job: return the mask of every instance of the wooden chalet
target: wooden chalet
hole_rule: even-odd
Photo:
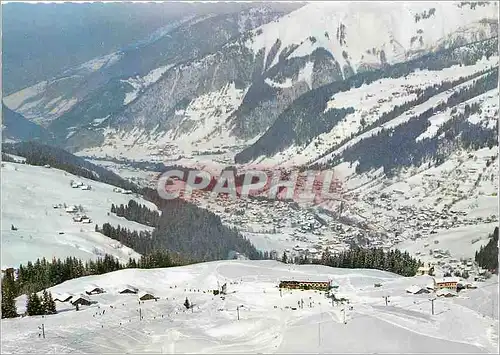
[[[104,289],[98,286],[94,285],[91,285],[85,289],[85,293],[88,295],[100,294],[105,293]]]
[[[142,301],[151,300],[155,300],[159,298],[157,297],[155,297],[152,293],[146,292],[142,292],[140,293],[139,294],[139,300]]]
[[[120,294],[137,294],[139,290],[139,289],[133,286],[129,285],[124,285],[119,291]]]
[[[75,300],[70,303],[75,306],[83,305],[88,306],[97,303],[97,302],[90,300],[91,299],[84,295],[79,295]]]
[[[292,280],[282,280],[279,284],[279,288],[293,289],[312,290],[328,291],[331,287],[329,286],[331,285],[330,281],[314,281]]]

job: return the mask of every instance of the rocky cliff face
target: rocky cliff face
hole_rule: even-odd
[[[242,12],[187,17],[160,29],[143,40],[133,43],[111,54],[91,60],[78,67],[67,70],[51,80],[46,81],[7,96],[4,100],[8,107],[21,113],[26,117],[47,126],[54,120],[67,121],[78,121],[74,117],[80,111],[85,111],[100,97],[99,91],[112,91],[113,100],[124,105],[130,102],[133,97],[157,80],[166,69],[176,64],[188,61],[210,54],[238,35],[282,16],[287,10],[282,11],[260,5]],[[107,109],[107,104],[98,112],[93,113],[93,119],[100,119],[116,111],[118,103]],[[133,82],[141,78],[145,79],[139,89]],[[116,84],[121,78],[126,84],[117,89]],[[65,128],[72,127],[69,123]],[[56,128],[64,125],[59,124]]]
[[[447,3],[351,3],[309,4],[287,14],[257,9],[244,13],[221,16],[188,19],[168,30],[158,39],[135,46],[128,51],[109,57],[86,67],[99,67],[96,83],[104,77],[111,78],[80,98],[66,98],[63,114],[53,114],[49,127],[67,148],[87,154],[144,156],[169,151],[168,155],[198,154],[217,151],[227,153],[224,159],[231,159],[237,152],[236,161],[241,164],[265,158],[282,163],[294,155],[303,157],[294,161],[308,162],[328,153],[340,143],[381,122],[374,107],[366,113],[354,103],[328,109],[333,97],[367,85],[374,88],[379,80],[397,79],[414,75],[417,80],[428,80],[417,73],[421,70],[444,72],[457,65],[477,68],[484,55],[488,55],[488,69],[495,67],[494,39],[497,34],[497,3]],[[390,109],[394,109],[405,100],[416,100],[414,94],[395,84],[379,100],[393,100]],[[41,106],[37,95],[20,102],[19,96],[8,96],[6,102],[22,112],[36,111]],[[347,127],[354,114],[360,128]],[[49,89],[37,89],[46,99]],[[457,81],[461,75],[460,69],[450,80]],[[142,57],[140,70],[132,64]],[[300,154],[301,150],[309,152],[307,158]],[[133,76],[131,67],[140,74]]]

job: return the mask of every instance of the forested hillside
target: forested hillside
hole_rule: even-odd
[[[227,259],[231,252],[237,252],[246,256],[251,259],[263,259],[263,254],[259,251],[245,238],[236,230],[223,225],[219,217],[213,213],[180,199],[170,200],[164,200],[160,198],[155,190],[145,189],[145,196],[159,207],[161,214],[151,210],[132,201],[126,206],[111,206],[111,212],[137,222],[156,227],[152,233],[131,231],[120,227],[116,228],[108,224],[98,228],[99,232],[128,246],[140,253],[146,254],[158,250],[169,250],[198,261],[203,261]]]
[[[235,155],[235,163],[245,163],[256,159],[262,156],[270,157],[294,145],[304,147],[308,145],[312,139],[323,133],[327,133],[346,115],[352,112],[350,107],[343,109],[328,109],[328,103],[334,95],[374,83],[378,80],[386,78],[402,78],[413,72],[425,70],[438,71],[456,65],[470,65],[484,58],[489,58],[496,54],[498,43],[497,37],[484,41],[428,54],[416,59],[407,62],[387,65],[380,69],[360,72],[345,79],[312,90],[296,99],[274,122],[268,130],[253,144]],[[371,125],[364,125],[360,131],[355,133],[358,135],[384,123],[436,95],[484,73],[474,73],[468,78],[460,78],[453,82],[444,82],[424,92],[416,92],[418,97],[382,115]],[[318,157],[325,156],[340,147],[344,143],[356,136],[352,134]],[[497,82],[491,82],[489,75],[481,89],[486,92],[486,87],[490,88]],[[466,95],[460,95],[461,101],[467,100]]]
[[[343,161],[353,162],[357,161],[356,173],[362,173],[382,166],[388,177],[401,167],[418,166],[424,162],[429,161],[442,162],[447,153],[446,147],[454,145],[460,147],[478,149],[498,145],[498,137],[495,130],[490,129],[470,123],[467,118],[481,111],[478,104],[465,104],[463,112],[455,110],[450,120],[442,125],[435,136],[418,140],[417,138],[427,130],[430,125],[429,118],[436,114],[444,111],[493,89],[497,86],[498,69],[495,69],[474,80],[473,84],[456,92],[444,102],[428,109],[405,123],[389,129],[382,129],[375,134],[348,147],[321,167],[331,167]],[[440,87],[434,90],[442,90]],[[450,86],[444,84],[445,88]],[[425,92],[421,95],[426,96]]]
[[[490,236],[489,241],[486,246],[480,248],[480,250],[476,252],[475,257],[475,261],[482,267],[486,269],[491,270],[498,273],[498,259],[499,255],[498,242],[498,227],[496,227],[494,231]]]

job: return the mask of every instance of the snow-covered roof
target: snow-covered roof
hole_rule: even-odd
[[[148,294],[153,296],[156,297],[154,294],[154,293],[146,291],[142,291],[138,293],[138,297],[141,298],[146,295],[148,295]]]
[[[90,285],[88,285],[85,289],[86,292],[90,292],[96,289],[102,289],[102,287],[97,286],[99,285],[92,284]]]
[[[460,280],[458,277],[445,277],[441,278],[434,278],[434,282],[437,283],[448,283],[453,282],[457,283],[461,281]]]
[[[457,292],[453,290],[446,288],[444,288],[437,291],[436,290],[436,294],[437,296],[450,295],[457,295]]]
[[[130,285],[127,284],[122,286],[119,289],[119,291],[130,290],[137,292],[139,289],[137,287]]]
[[[72,294],[66,293],[63,293],[55,295],[54,300],[64,301],[73,296]]]
[[[90,298],[87,295],[81,294],[80,295],[79,294],[77,298],[76,296],[73,300],[73,302],[77,301],[78,299],[82,299],[88,301],[88,302],[92,302]]]
[[[415,294],[416,293],[423,289],[425,290],[425,288],[423,287],[421,287],[417,285],[413,285],[411,286],[407,288],[406,287],[406,292]]]
[[[285,278],[278,280],[281,282],[325,282],[330,284],[332,282],[330,279],[317,277],[312,276],[308,276],[306,277],[295,277]]]

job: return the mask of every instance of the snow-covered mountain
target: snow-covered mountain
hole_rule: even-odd
[[[417,134],[413,139],[433,138],[439,126],[444,130],[452,128],[442,124],[457,116],[457,111],[476,102],[475,107],[486,105],[479,113],[479,118],[469,122],[478,128],[482,126],[492,134],[496,130],[495,119],[498,108],[494,101],[498,94],[496,76],[498,72],[497,40],[487,40],[472,45],[444,51],[416,60],[390,66],[383,71],[360,73],[339,84],[335,83],[324,86],[302,96],[291,104],[274,122],[272,126],[251,146],[236,155],[236,161],[242,163],[254,160],[266,162],[265,157],[270,158],[268,164],[288,162],[299,165],[317,160],[319,164],[334,154],[340,155],[345,148],[381,132],[398,127],[415,125],[423,115],[429,116],[420,120],[421,126],[412,128],[412,134]],[[430,130],[428,134],[423,134],[428,125]],[[281,136],[279,141],[274,140],[277,135]],[[385,140],[386,144],[396,137]],[[446,141],[452,138],[448,137],[442,137]],[[440,114],[440,120],[434,114]],[[411,141],[405,138],[406,144]]]
[[[115,111],[91,119],[107,119],[102,125],[92,123],[76,136],[70,128],[71,138],[67,145],[76,151],[94,144],[97,148],[85,152],[98,155],[101,147],[110,146],[102,150],[112,155],[129,150],[133,155],[153,153],[171,144],[179,149],[171,154],[223,150],[224,146],[239,150],[238,146],[252,144],[278,121],[281,113],[285,115],[291,104],[308,92],[329,84],[348,80],[354,76],[374,72],[383,77],[391,77],[391,73],[379,74],[392,65],[416,60],[424,55],[483,41],[497,36],[497,3],[468,4],[447,2],[431,6],[427,3],[391,3],[375,4],[335,2],[309,4],[230,41],[214,52],[176,65],[156,68],[154,73],[163,73],[162,77],[144,90],[143,79],[128,81],[136,88],[127,97],[123,97]],[[439,69],[466,61],[456,55]],[[475,48],[463,51],[482,50]],[[149,77],[157,77],[151,72]]]
[[[2,103],[2,141],[5,142],[11,141],[11,142],[31,140],[40,140],[49,143],[52,139],[50,133],[45,129],[39,125],[27,119],[20,114],[11,110]]]
[[[481,157],[484,151],[497,146],[496,124],[498,91],[496,77],[498,73],[498,2],[447,2],[436,4],[421,2],[371,4],[351,2],[310,3],[287,14],[265,10],[259,8],[236,14],[189,18],[150,36],[144,41],[75,69],[80,73],[94,69],[97,77],[107,74],[108,81],[87,94],[66,113],[53,119],[47,116],[48,128],[66,148],[91,158],[113,158],[164,162],[170,164],[214,163],[223,166],[235,164],[239,167],[256,164],[341,170],[351,193],[369,187],[394,184],[399,179],[409,179],[445,163],[455,165],[454,161],[463,154]],[[35,100],[16,94],[8,97],[6,102],[23,112],[26,103]],[[209,43],[203,33],[223,33]],[[41,86],[36,89],[44,96],[50,91]],[[139,74],[129,72],[140,65]],[[498,158],[489,155],[489,164]]]
[[[363,2],[309,3],[288,14],[259,7],[235,14],[186,18],[121,51],[91,61],[49,82],[41,83],[4,98],[7,106],[48,127],[68,149],[86,154],[138,157],[163,152],[167,154],[185,155],[230,150],[232,155],[274,131],[281,121],[309,91],[373,72],[381,78],[394,76],[387,68],[393,65],[415,61],[427,55],[461,47],[465,49],[447,57],[447,63],[441,64],[439,70],[461,63],[466,64],[468,53],[483,50],[481,46],[463,47],[471,43],[481,43],[497,36],[498,6],[496,2],[471,3],[465,2],[445,2],[434,4],[422,2],[367,4]],[[250,146],[252,153],[243,152],[236,161],[248,161],[269,153]],[[277,147],[278,151],[300,142],[290,142],[287,146]],[[472,53],[474,64],[479,59]]]
[[[281,11],[258,3],[255,7],[243,11],[218,14],[217,13],[186,17],[159,29],[143,40],[136,42],[107,55],[93,59],[75,68],[66,70],[56,77],[14,93],[4,98],[5,104],[10,108],[21,113],[27,118],[47,126],[53,121],[60,118],[60,123],[51,128],[55,133],[59,130],[90,123],[95,119],[104,118],[131,100],[138,88],[137,79],[141,81],[140,89],[144,90],[147,86],[159,78],[163,68],[211,53],[231,38],[273,20],[286,13],[292,6],[286,7]],[[81,117],[81,113],[89,110],[88,117]]]

